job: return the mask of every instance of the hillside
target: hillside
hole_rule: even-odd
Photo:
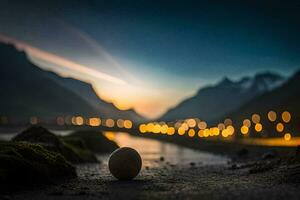
[[[258,113],[261,117],[261,122],[263,125],[264,131],[266,135],[272,135],[277,134],[275,126],[277,122],[282,122],[281,113],[285,111],[289,111],[292,117],[290,123],[286,124],[285,127],[284,132],[288,132],[297,133],[300,131],[300,109],[299,105],[300,93],[300,71],[298,71],[289,79],[281,86],[273,90],[256,97],[227,116],[222,116],[232,118],[236,123],[240,125],[245,118],[250,118],[253,113]],[[267,113],[272,110],[277,113],[277,120],[274,122],[270,122],[267,117]]]
[[[194,118],[199,118],[208,121],[212,121],[221,117],[228,113],[232,112],[253,98],[257,96],[273,89],[283,83],[285,79],[280,75],[269,72],[258,74],[253,77],[247,77],[243,78],[238,81],[233,81],[227,78],[225,78],[221,81],[215,85],[206,87],[200,89],[196,95],[192,97],[185,100],[175,107],[171,109],[160,118],[160,120],[168,121],[172,121],[177,119]]]
[[[52,72],[44,71],[30,62],[24,52],[19,52],[12,45],[0,44],[0,80],[1,88],[0,111],[1,115],[15,118],[16,119],[27,119],[31,116],[38,116],[46,118],[50,118],[60,116],[74,115],[95,116],[121,118],[129,118],[135,121],[144,119],[133,111],[121,111],[119,110],[111,104],[104,101],[99,98],[94,91],[91,85],[71,78],[64,78]]]

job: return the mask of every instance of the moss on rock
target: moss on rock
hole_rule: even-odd
[[[48,150],[53,151],[59,153],[64,156],[67,160],[73,163],[93,162],[97,162],[96,156],[88,149],[83,145],[79,147],[75,145],[71,145],[67,142],[63,142],[60,138],[49,131],[43,127],[33,126],[24,131],[16,136],[11,140],[16,141],[24,141],[32,143],[39,144],[46,148]]]
[[[97,159],[94,153],[88,148],[83,140],[78,138],[65,138],[65,137],[62,139],[65,145],[69,148],[73,150],[80,158],[83,162],[97,162]]]
[[[118,145],[114,142],[107,139],[101,132],[93,131],[79,131],[73,133],[68,136],[64,137],[63,141],[67,141],[71,139],[77,139],[82,140],[85,144],[87,148],[93,152],[98,153],[110,153],[114,151],[114,150],[118,148]]]
[[[6,191],[12,188],[15,189],[21,186],[27,186],[41,184],[50,183],[59,178],[67,178],[76,177],[76,172],[74,167],[61,155],[57,153],[49,151],[42,146],[37,144],[33,144],[25,142],[0,142],[0,183],[2,186],[0,191]]]

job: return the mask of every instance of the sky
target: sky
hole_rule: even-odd
[[[1,0],[0,5],[0,35],[7,36],[24,45],[31,60],[43,68],[54,71],[63,76],[72,77],[92,83],[95,90],[100,97],[107,101],[112,102],[120,109],[134,108],[138,113],[151,118],[157,117],[184,99],[194,95],[201,87],[218,82],[225,76],[234,79],[268,70],[280,73],[287,76],[299,69],[300,59],[300,4],[296,1],[235,1],[168,1],[148,0],[130,1],[62,0],[41,1],[31,0],[23,1],[9,0]]]

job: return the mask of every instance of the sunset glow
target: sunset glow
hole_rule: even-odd
[[[120,79],[93,69],[87,66],[82,65],[62,57],[42,50],[34,47],[30,45],[16,40],[2,35],[0,35],[0,42],[10,43],[15,45],[17,48],[24,51],[30,55],[37,58],[48,62],[54,64],[73,70],[74,70],[80,73],[86,74],[90,76],[108,81],[112,83],[119,84],[125,84],[126,82]]]

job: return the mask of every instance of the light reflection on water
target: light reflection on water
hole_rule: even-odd
[[[192,162],[196,164],[207,165],[219,165],[226,164],[228,160],[227,158],[209,153],[197,151],[176,145],[152,139],[144,138],[130,135],[130,134],[122,132],[117,132],[115,133],[109,132],[110,134],[114,134],[113,140],[121,147],[127,146],[136,149],[140,154],[143,160],[143,165],[151,167],[157,167],[161,166],[160,157],[164,157],[165,162],[169,162],[171,164],[182,165],[186,165]],[[0,133],[0,139],[9,140],[18,133]],[[63,131],[56,131],[50,130],[57,135],[63,135],[61,136],[69,135],[72,131],[67,130]],[[100,155],[98,156],[105,164],[107,161],[108,155]]]
[[[169,162],[170,164],[183,165],[189,164],[192,162],[203,165],[219,165],[226,164],[228,160],[227,158],[209,153],[207,153],[190,149],[173,144],[162,142],[157,140],[139,137],[129,135],[128,133],[119,132],[115,134],[114,141],[121,147],[128,146],[126,147],[131,147],[135,149],[140,153],[143,160],[143,164],[146,166],[157,167],[160,165],[160,157],[164,157],[165,162]]]

